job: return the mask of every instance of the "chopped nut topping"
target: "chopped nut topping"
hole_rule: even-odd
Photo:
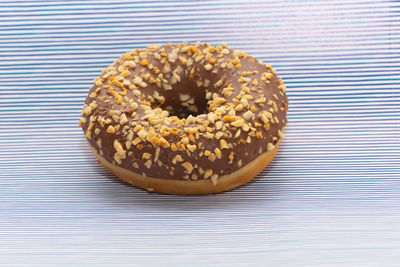
[[[213,65],[211,64],[207,64],[204,66],[205,70],[210,71],[213,67]]]
[[[268,124],[269,122],[269,120],[266,114],[266,112],[264,112],[260,114],[260,118],[261,120],[264,124]]]
[[[135,145],[139,144],[142,140],[140,137],[138,137],[136,138],[132,141],[133,146],[134,145]]]
[[[128,121],[128,120],[125,114],[122,114],[120,117],[119,121],[121,125],[123,125],[127,123]]]
[[[82,126],[83,123],[84,125],[87,121],[88,120],[84,117],[82,117],[79,122],[80,122],[80,126]]]
[[[196,56],[194,60],[196,62],[198,62],[203,59],[203,55],[198,55],[200,56]]]
[[[240,159],[237,163],[237,164],[239,168],[242,167],[242,160]]]
[[[207,169],[204,173],[204,179],[208,179],[213,173],[214,172],[210,169]]]
[[[188,144],[187,147],[189,150],[189,151],[194,152],[196,149],[196,145],[192,145]]]
[[[179,56],[178,59],[180,62],[180,63],[185,64],[186,64],[187,59],[185,57]]]
[[[272,144],[274,143],[268,143],[267,146],[267,150],[270,151],[274,149],[276,147]]]
[[[243,114],[243,118],[246,120],[250,120],[252,118],[253,114],[253,112],[249,110],[250,111],[248,111]]]
[[[237,127],[242,127],[244,125],[244,121],[243,119],[240,119],[236,120],[232,122],[231,123],[232,126]]]
[[[228,143],[223,139],[221,139],[220,142],[220,146],[221,150],[224,149],[229,149]]]
[[[129,70],[124,70],[121,74],[122,77],[127,78],[130,74]]]
[[[235,108],[236,111],[240,111],[243,110],[243,105],[242,104],[238,104]]]
[[[228,123],[232,122],[236,120],[236,118],[232,116],[224,116],[223,119],[223,121]]]
[[[151,158],[151,154],[146,152],[144,154],[143,152],[142,159],[146,159],[146,160]]]
[[[214,153],[210,153],[208,156],[208,159],[212,162],[214,162],[216,158],[216,155]]]
[[[151,160],[147,160],[144,164],[144,166],[145,166],[149,169],[150,169],[152,165],[152,161]]]
[[[116,92],[112,90],[108,90],[107,93],[108,94],[114,96],[114,100],[117,104],[121,104],[122,102],[122,96],[120,95]]]
[[[107,133],[114,134],[116,132],[114,127],[111,125],[109,125],[107,129]]]
[[[170,145],[168,141],[162,137],[160,137],[158,141],[158,143],[162,148],[166,148],[170,147]]]
[[[226,102],[226,99],[219,97],[215,98],[213,101],[214,105],[218,106]]]
[[[213,185],[213,186],[217,186],[216,185],[218,182],[218,176],[219,175],[215,174],[210,177],[210,178]]]
[[[183,101],[181,102],[189,100],[191,97],[189,94],[179,94],[179,97],[180,101]]]
[[[225,49],[222,49],[220,53],[223,54],[229,55],[228,54],[230,53],[228,49],[227,48],[223,48]]]
[[[163,83],[163,86],[164,90],[169,91],[167,90],[172,90],[172,86],[166,83]]]
[[[234,152],[232,151],[231,151],[228,158],[229,158],[230,161],[233,161],[234,156]]]
[[[137,133],[138,135],[141,139],[145,139],[147,135],[148,134],[146,130],[143,129],[141,130]]]
[[[220,138],[224,136],[224,133],[222,131],[218,131],[215,135],[215,139],[219,140]]]
[[[178,150],[178,146],[177,148],[176,144],[172,143],[171,146],[171,150],[173,151],[177,151]]]
[[[124,151],[123,147],[122,146],[116,138],[114,141],[114,148],[115,148],[117,152],[122,154]]]
[[[187,173],[190,174],[192,173],[193,169],[193,165],[189,162],[184,162],[183,164],[182,162],[182,167],[183,167],[185,168]]]
[[[283,132],[280,130],[278,130],[278,135],[280,139],[281,137],[281,140],[284,136]]]
[[[145,59],[142,60],[138,63],[142,65],[142,66],[146,66],[150,63]]]
[[[172,163],[175,164],[178,162],[182,162],[183,161],[183,157],[182,159],[181,155],[178,154],[177,156],[176,154],[172,160]]]
[[[214,151],[215,154],[218,159],[221,159],[222,157],[222,153],[220,149],[218,148],[217,147]]]
[[[217,81],[214,85],[214,87],[218,87],[222,86],[223,82],[223,80],[221,79]]]
[[[95,85],[100,86],[101,86],[103,82],[102,78],[96,78],[94,82],[95,82]]]

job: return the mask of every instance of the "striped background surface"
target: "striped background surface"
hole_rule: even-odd
[[[0,266],[7,266],[103,266],[200,266],[211,265],[242,266],[400,266],[400,3],[395,1],[234,1],[138,1],[134,0],[44,1],[14,1],[0,0]],[[89,149],[77,124],[83,103],[93,79],[123,52],[150,44],[199,40],[215,44],[228,43],[230,47],[240,49],[274,66],[287,85],[290,104],[285,138],[273,163],[260,174],[254,183],[234,191],[218,195],[186,197],[149,194],[118,182],[98,164]]]

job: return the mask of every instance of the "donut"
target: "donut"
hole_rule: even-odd
[[[272,161],[284,134],[284,128],[287,122],[288,101],[285,86],[272,67],[236,49],[229,49],[225,43],[220,46],[212,46],[206,43],[184,43],[178,44],[150,45],[144,49],[137,49],[124,54],[101,72],[101,76],[95,79],[84,104],[79,123],[83,130],[87,141],[98,160],[106,169],[127,183],[150,192],[186,195],[218,193],[232,189],[248,182]]]

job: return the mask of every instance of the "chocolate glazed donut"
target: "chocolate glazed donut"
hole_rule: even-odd
[[[224,43],[221,47],[198,43],[194,44],[184,43],[152,46],[125,54],[104,70],[91,88],[82,111],[82,118],[79,122],[94,153],[104,167],[126,182],[149,191],[172,194],[205,194],[222,192],[231,189],[247,182],[271,162],[276,152],[280,141],[283,137],[288,101],[285,93],[286,87],[276,74],[273,68],[238,50],[228,49]]]

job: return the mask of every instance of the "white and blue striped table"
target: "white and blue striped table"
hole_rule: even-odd
[[[254,266],[400,266],[400,3],[396,1],[334,1],[175,1],[100,0],[78,1],[14,1],[0,0],[0,266],[7,266],[133,266],[195,266],[199,265]],[[149,194],[118,182],[98,164],[89,149],[77,124],[84,99],[94,78],[123,52],[150,44],[199,40],[213,44],[228,43],[274,66],[287,85],[290,104],[286,136],[273,163],[260,174],[254,183],[234,191],[218,195],[186,197]]]

